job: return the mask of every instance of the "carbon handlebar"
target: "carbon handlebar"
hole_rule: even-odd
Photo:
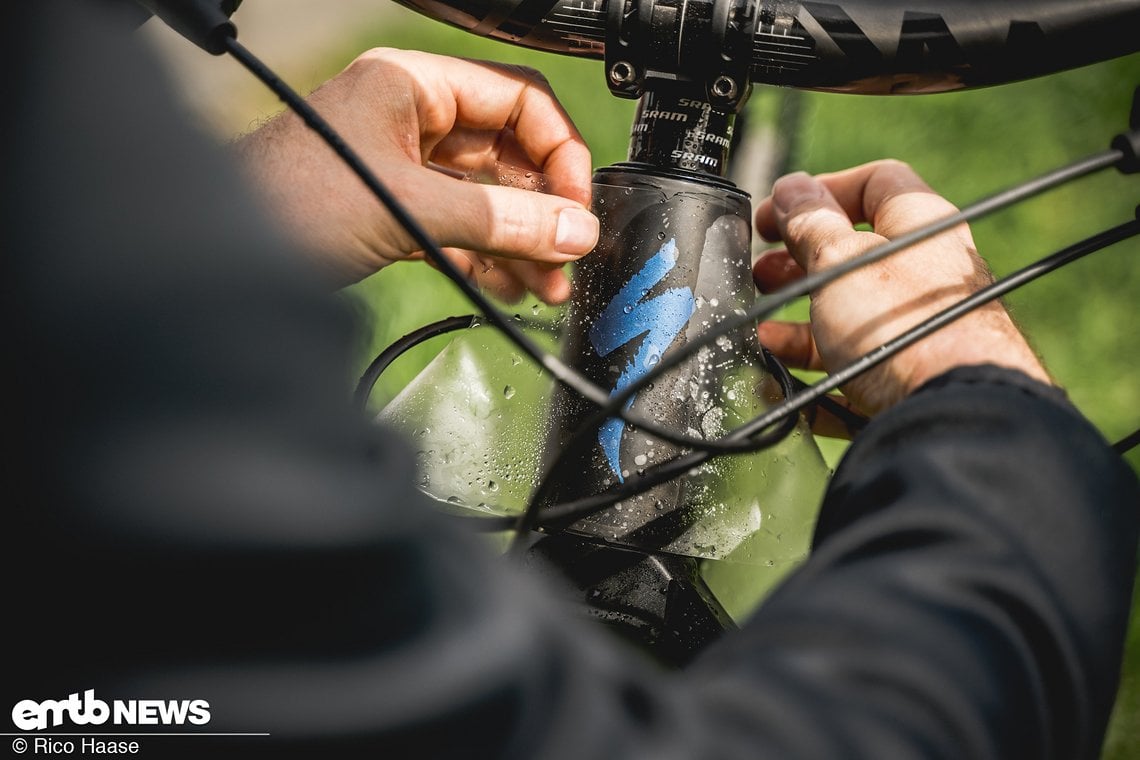
[[[611,89],[619,94],[624,84],[633,96],[647,75],[707,77],[709,67],[738,68],[750,81],[811,89],[871,94],[924,93],[985,86],[1036,77],[1140,51],[1140,0],[842,0],[838,2],[788,2],[784,0],[396,0],[415,11],[482,36],[556,53],[607,59]]]

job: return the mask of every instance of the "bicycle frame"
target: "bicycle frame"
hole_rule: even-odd
[[[605,59],[606,84],[615,96],[639,98],[627,162],[600,170],[594,179],[601,190],[592,207],[611,234],[579,265],[564,360],[598,384],[624,391],[649,370],[649,358],[662,356],[693,313],[691,289],[667,275],[676,263],[674,238],[655,240],[653,219],[678,217],[666,199],[651,213],[628,209],[609,185],[668,187],[663,196],[671,199],[689,193],[716,196],[727,218],[750,220],[747,203],[732,184],[723,182],[734,118],[756,81],[814,89],[874,94],[933,92],[1011,81],[1071,67],[1138,48],[1121,30],[1140,27],[1140,3],[1104,2],[1075,14],[1070,3],[985,4],[966,2],[932,4],[892,2],[809,3],[673,2],[669,0],[590,1],[488,5],[430,0],[399,0],[415,10],[481,35],[554,52]],[[574,583],[589,614],[606,621],[668,661],[680,663],[722,630],[727,617],[692,565],[665,565],[658,550],[686,528],[675,482],[652,487],[641,501],[628,499],[561,528],[575,535],[544,538],[531,552]],[[543,507],[601,493],[634,468],[634,454],[663,446],[651,436],[625,427],[620,419],[597,420],[588,402],[560,389],[552,405],[555,421],[548,445],[548,470],[528,512],[540,514]],[[668,383],[660,382],[628,398],[626,409],[666,416],[669,426],[693,429],[697,415],[671,398]],[[750,271],[746,244],[712,246],[686,268],[693,272],[724,260],[727,283],[735,270]],[[697,251],[716,222],[699,213],[691,219]],[[750,282],[720,293],[720,300],[733,305],[746,296]],[[670,589],[672,604],[652,594],[632,593],[628,589]],[[605,544],[639,548],[651,554],[634,558]],[[688,637],[675,634],[690,620]]]
[[[490,7],[479,18],[462,4],[411,4],[415,9],[475,32],[557,52],[606,58],[606,84],[615,95],[641,98],[629,161],[600,171],[607,184],[619,187],[670,185],[672,196],[688,193],[715,198],[721,210],[712,218],[692,222],[696,236],[705,237],[722,218],[749,220],[737,189],[724,180],[733,115],[745,103],[753,79],[806,88],[868,93],[930,92],[1013,81],[1132,52],[1140,46],[1127,31],[1140,25],[1140,1],[1108,0],[1087,4],[1075,13],[1070,2],[1003,3],[999,11],[980,3],[936,4],[939,12],[915,11],[898,2],[798,3],[687,2],[678,4],[648,1],[572,6],[561,0],[551,5],[531,2]],[[650,364],[647,344],[618,338],[645,334],[636,327],[604,326],[669,293],[679,293],[667,314],[684,323],[694,312],[682,293],[687,285],[664,281],[675,262],[658,239],[639,241],[613,254],[633,256],[630,262],[594,256],[596,270],[584,274],[596,292],[595,303],[577,302],[583,332],[571,339],[567,361],[558,362],[536,350],[527,351],[571,390],[603,413],[583,407],[563,415],[552,445],[555,451],[584,429],[599,443],[585,451],[572,472],[610,473],[622,481],[624,446],[654,429],[627,402],[666,367],[665,355],[683,324],[656,344],[657,361]],[[583,582],[584,601],[594,614],[618,625],[669,662],[682,662],[727,625],[726,617],[685,560],[600,546],[588,524],[577,524],[574,537],[560,536],[530,546],[530,562],[548,563]],[[597,483],[576,481],[537,495],[517,526],[521,530],[537,527],[544,506],[594,496]],[[268,83],[274,80],[225,33],[196,35],[206,44],[234,54]],[[604,370],[590,366],[599,353],[605,356],[627,345],[619,367],[634,368],[613,381]],[[1119,144],[1116,153],[1093,162],[1099,168],[1135,159],[1137,140],[1130,138]],[[715,245],[712,253],[739,266],[748,262],[748,246]],[[625,213],[594,205],[618,230],[628,226]],[[707,442],[675,434],[668,438],[678,452]],[[747,323],[746,319],[699,336],[702,345]],[[668,271],[646,286],[637,278],[655,263]],[[644,591],[666,586],[665,602],[646,603]],[[629,531],[634,534],[661,518],[643,514]],[[333,142],[330,129],[311,113],[306,121]],[[374,177],[368,184],[386,204],[394,201]],[[561,510],[563,529],[568,516],[585,518],[592,513]],[[411,230],[419,229],[406,213],[396,217]],[[433,243],[422,234],[412,233],[431,254]],[[638,397],[649,406],[661,405],[649,392]],[[625,422],[644,431],[626,436]],[[304,114],[303,108],[279,89],[288,102]],[[809,58],[807,64],[794,64],[796,54]],[[724,295],[731,303],[741,285]],[[775,48],[768,36],[784,37]],[[674,623],[687,621],[687,633]],[[755,428],[756,434],[779,420]],[[495,322],[510,335],[512,327]]]

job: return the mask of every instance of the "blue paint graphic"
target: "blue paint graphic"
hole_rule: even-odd
[[[604,357],[642,335],[646,336],[631,362],[627,364],[610,394],[612,398],[643,376],[654,366],[687,323],[695,309],[693,293],[689,288],[673,288],[643,303],[641,299],[675,267],[677,250],[675,239],[670,239],[619,292],[602,313],[590,330],[590,341],[599,356]],[[620,418],[610,418],[600,427],[598,439],[612,470],[620,482],[624,482],[619,461],[620,442],[626,424]],[[632,396],[624,406],[627,410],[635,400]]]

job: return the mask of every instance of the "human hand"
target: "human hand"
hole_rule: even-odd
[[[765,322],[758,327],[759,341],[788,365],[804,369],[836,371],[913,326],[992,282],[987,265],[977,254],[968,226],[961,225],[879,262],[858,269],[811,294],[811,323]],[[769,292],[799,278],[835,265],[921,226],[956,212],[954,206],[934,193],[910,167],[897,161],[880,161],[816,178],[800,172],[780,179],[773,188],[773,195],[757,204],[756,229],[768,241],[782,240],[787,248],[763,253],[754,264],[754,278],[762,292]],[[841,389],[849,405],[869,416],[887,409],[927,381],[957,366],[989,363],[1016,369],[1049,384],[1050,378],[1000,302],[991,301],[859,376]],[[852,225],[868,221],[874,232],[856,231]]]
[[[592,250],[598,235],[598,220],[584,208],[590,197],[591,166],[588,148],[540,74],[527,68],[390,49],[368,50],[309,96],[309,103],[330,122],[444,250],[449,259],[470,278],[506,300],[518,300],[528,289],[550,304],[565,301],[571,291],[562,266]],[[287,228],[322,259],[342,285],[352,283],[395,261],[423,257],[416,244],[365,186],[295,114],[286,111],[236,143],[244,163]],[[428,168],[428,162],[465,171],[500,161],[545,175],[547,193],[468,182]]]

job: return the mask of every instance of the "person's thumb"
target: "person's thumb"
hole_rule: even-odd
[[[799,172],[780,178],[773,186],[772,200],[773,210],[780,237],[797,263],[809,274],[857,254],[863,247],[850,219],[825,185],[806,173]]]
[[[421,191],[423,197],[412,201],[410,209],[424,227],[441,245],[458,247],[508,258],[556,264],[562,264],[578,259],[593,249],[597,242],[600,228],[598,219],[579,203],[562,197],[521,189],[480,184],[458,180],[431,172]]]

